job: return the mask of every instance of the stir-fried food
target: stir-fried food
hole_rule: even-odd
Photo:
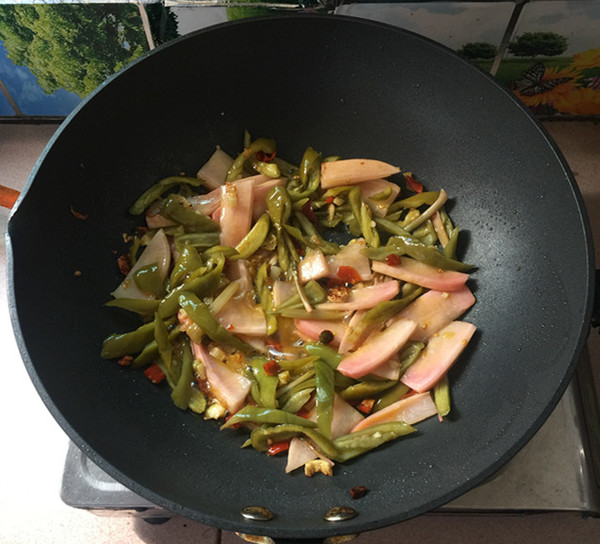
[[[272,455],[288,453],[287,472],[303,467],[306,474],[332,474],[334,463],[344,462],[416,430],[414,424],[436,415],[442,422],[451,407],[448,371],[474,335],[475,325],[459,319],[476,301],[468,285],[470,267],[456,257],[459,231],[444,209],[448,196],[444,190],[428,191],[411,175],[381,160],[326,158],[309,146],[297,166],[279,158],[274,140],[262,138],[252,141],[246,133],[243,152],[232,158],[219,147],[194,177],[174,176],[161,180],[144,192],[128,211],[146,219],[127,239],[130,251],[119,258],[119,269],[126,275],[107,305],[138,313],[143,322],[138,329],[109,336],[103,343],[102,356],[134,369],[142,369],[151,382],[168,385],[175,406],[221,422],[222,430],[243,427],[249,431],[247,446]]]

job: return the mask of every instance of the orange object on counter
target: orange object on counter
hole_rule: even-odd
[[[20,192],[14,189],[1,185],[0,186],[0,206],[10,209],[13,207],[20,194]]]

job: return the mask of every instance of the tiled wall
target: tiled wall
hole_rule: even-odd
[[[503,84],[508,86],[537,114],[547,116],[600,116],[600,0],[519,0],[476,2],[437,1],[427,2],[341,2],[334,0],[310,0],[301,4],[310,8],[383,21],[422,34],[462,54],[492,73]],[[58,3],[12,2],[4,3],[0,0],[0,119],[9,120],[31,117],[65,116],[96,86],[142,53],[179,35],[235,18],[266,14],[265,8],[249,7],[203,7],[182,0],[136,3],[104,2]],[[288,0],[290,11],[299,11],[300,2]]]

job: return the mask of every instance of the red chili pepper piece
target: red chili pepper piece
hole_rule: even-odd
[[[365,414],[370,414],[371,411],[373,407],[375,400],[376,399],[363,399],[356,407],[359,411]]]
[[[290,444],[289,440],[287,441],[277,442],[272,444],[268,449],[267,451],[268,455],[276,455],[284,452],[288,450]]]
[[[118,257],[117,262],[118,268],[122,275],[127,276],[127,274],[131,271],[132,265],[131,267],[131,262],[129,257],[127,254],[123,254]]]
[[[129,366],[133,360],[133,358],[131,355],[127,355],[122,357],[118,360],[118,364],[121,366]]]
[[[310,416],[310,412],[307,410],[303,408],[296,413],[296,415],[305,419],[308,419]]]
[[[144,374],[152,383],[157,384],[163,381],[166,377],[164,373],[160,367],[156,364],[153,364],[145,369]]]
[[[345,283],[355,284],[363,280],[357,271],[353,267],[349,266],[339,266],[337,273],[338,277]]]
[[[394,266],[400,264],[401,262],[400,256],[396,254],[391,254],[386,257],[386,264],[390,266]]]
[[[423,191],[423,185],[415,180],[410,173],[404,173],[404,176],[408,187],[412,190],[417,193],[422,193]]]
[[[232,425],[231,424],[230,428],[234,429],[238,429],[242,426],[241,425],[240,423],[236,423]],[[226,423],[231,417],[233,417],[234,414],[229,414],[225,419]]]
[[[276,350],[281,352],[283,348],[281,343],[278,342],[272,339],[268,339],[265,343],[265,345],[270,347]]]
[[[335,198],[334,196],[330,196],[326,201],[326,204],[332,204],[334,202]]]
[[[302,208],[302,212],[316,228],[317,227],[319,226],[319,222],[317,217],[313,209],[312,205],[310,201],[309,201],[304,204]]]
[[[345,282],[338,278],[327,278],[325,281],[325,285],[327,289],[334,289],[338,288],[343,287],[345,286]]]
[[[272,360],[269,361],[263,364],[263,368],[266,374],[270,376],[275,376],[280,372],[281,368],[276,361]]]
[[[258,161],[263,162],[270,162],[275,158],[276,154],[276,150],[273,151],[273,152],[269,154],[264,152],[265,151],[259,151],[256,153],[256,157]]]
[[[364,486],[355,486],[350,489],[350,494],[352,499],[358,499],[364,496],[368,491],[368,489]]]

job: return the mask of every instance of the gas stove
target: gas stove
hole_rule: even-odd
[[[489,480],[440,508],[436,512],[451,514],[471,514],[476,513],[521,514],[537,512],[578,512],[585,516],[600,516],[600,421],[596,396],[591,375],[589,356],[586,350],[579,364],[575,375],[562,398],[548,419],[527,445],[506,465]],[[85,509],[102,516],[131,516],[140,517],[152,522],[166,521],[173,515],[136,494],[105,473],[72,443],[70,443],[63,472],[61,498],[69,506]]]

